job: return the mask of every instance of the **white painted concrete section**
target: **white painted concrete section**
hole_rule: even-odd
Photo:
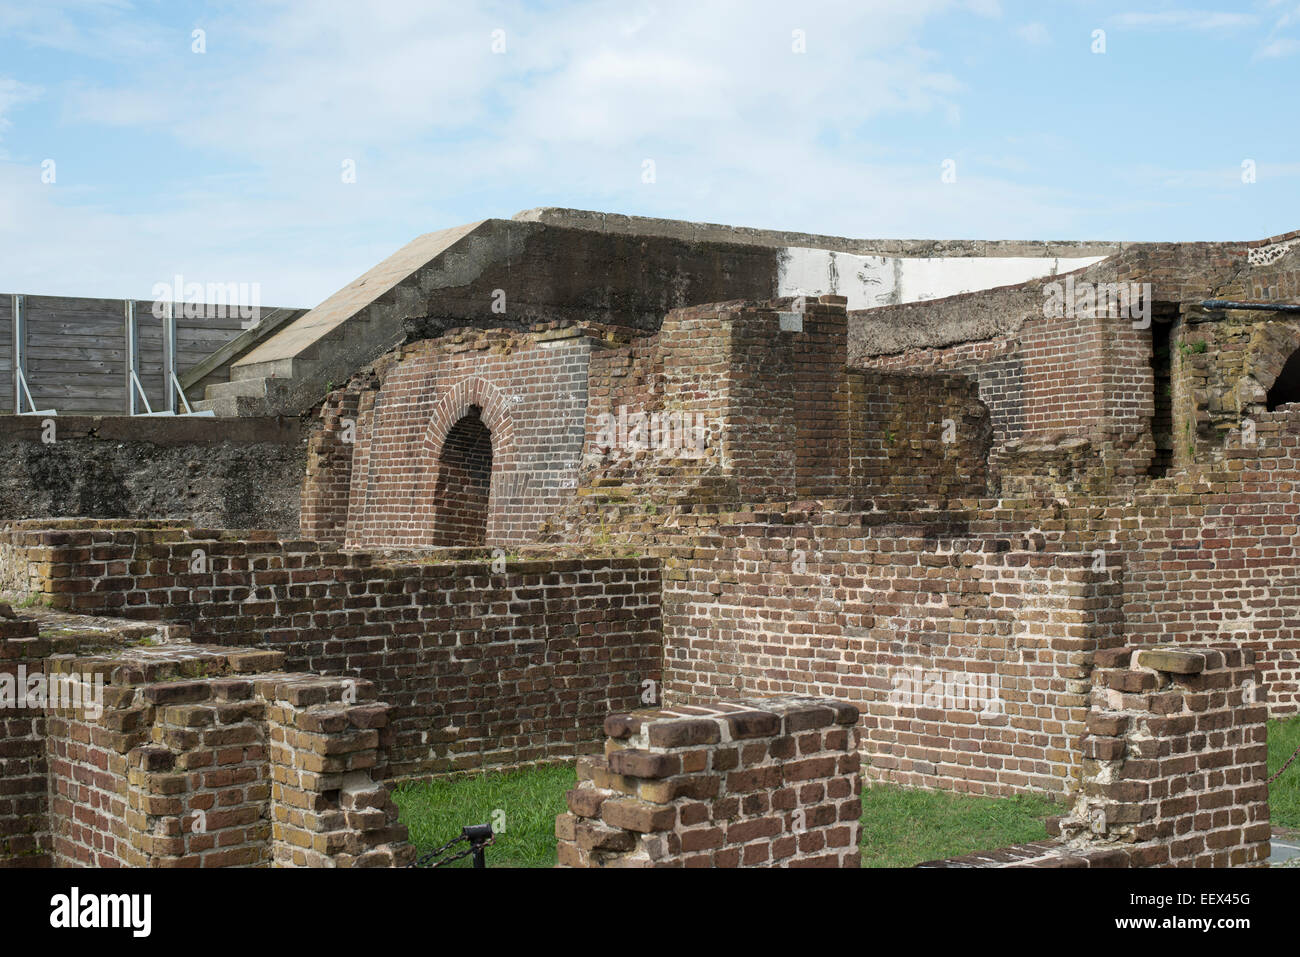
[[[787,247],[779,251],[778,296],[835,294],[847,297],[849,310],[940,298],[966,292],[1017,284],[1038,278],[1069,272],[1100,261],[1103,257],[1071,258],[1020,257],[1008,258],[945,257],[939,258],[904,258],[861,255],[809,248]]]

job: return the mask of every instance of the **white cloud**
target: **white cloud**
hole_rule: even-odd
[[[155,57],[180,40],[173,32],[139,17],[129,0],[43,0],[38,4],[18,0],[12,3],[0,3],[0,35],[27,45],[89,58],[125,61],[143,57]],[[184,37],[184,46],[189,46],[188,31]]]
[[[1036,22],[1020,26],[1016,31],[1017,35],[1030,45],[1039,46],[1045,45],[1050,42],[1050,34],[1046,26],[1041,23]]]
[[[1208,31],[1245,27],[1258,23],[1258,17],[1252,14],[1191,10],[1170,10],[1155,12],[1131,12],[1118,15],[1113,20],[1122,27],[1155,29],[1182,29]]]
[[[1300,50],[1300,41],[1286,37],[1279,37],[1265,43],[1260,49],[1258,54],[1259,58],[1278,58],[1290,56]]]
[[[1300,50],[1300,41],[1294,38],[1281,35],[1291,27],[1300,22],[1300,4],[1296,4],[1283,11],[1275,22],[1271,31],[1256,53],[1256,59],[1271,59],[1287,57]],[[1275,7],[1282,5],[1280,0],[1272,0],[1269,5]]]
[[[37,99],[42,91],[37,87],[22,83],[11,77],[0,75],[0,137],[10,127],[11,123],[6,114],[16,106],[22,103]]]

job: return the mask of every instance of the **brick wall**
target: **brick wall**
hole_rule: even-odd
[[[940,347],[914,347],[886,355],[872,353],[859,331],[850,361],[857,368],[897,372],[961,373],[978,383],[978,399],[988,407],[993,431],[990,470],[996,485],[1012,495],[1033,491],[1107,491],[1111,486],[1131,487],[1148,473],[1154,454],[1152,423],[1154,412],[1151,329],[1135,329],[1130,320],[1115,318],[1043,318],[1043,281],[945,300],[941,304],[919,303],[854,313],[859,322],[869,316],[872,324],[911,324],[928,309],[956,309],[971,299],[994,315],[1008,314],[989,338],[958,342]],[[1043,453],[1078,460],[1070,471],[1044,469]]]
[[[1081,788],[1072,812],[1059,825],[1062,838],[1075,844],[1159,842],[1143,863],[1164,866],[1242,866],[1267,860],[1270,836],[1267,777],[1267,712],[1251,652],[1236,648],[1199,645],[1115,649],[1099,654],[1086,736],[1080,741],[1085,761]]]
[[[1,745],[6,783],[22,784],[32,805],[9,809],[0,864],[113,867],[338,866],[396,866],[415,856],[384,785],[388,705],[374,700],[372,687],[364,681],[278,671],[285,657],[281,652],[153,640],[138,642],[93,626],[79,635],[54,627],[52,637],[26,637],[0,642],[6,664],[18,663],[28,672],[74,680],[86,691],[80,701],[48,700],[4,709]],[[33,735],[12,714],[40,716],[34,739],[41,761],[30,754]],[[20,771],[41,780],[40,798]]]
[[[995,486],[1010,494],[1108,491],[1131,487],[1154,467],[1159,475],[1171,460],[1181,466],[1211,455],[1281,371],[1281,362],[1300,346],[1300,335],[1268,314],[1236,312],[1206,315],[1198,303],[1207,298],[1289,301],[1295,298],[1300,250],[1295,233],[1249,243],[1135,244],[1099,263],[1071,274],[930,301],[853,312],[849,324],[849,362],[856,368],[962,372],[978,380],[980,397],[991,410],[995,436],[991,465]],[[1150,283],[1155,323],[1176,319],[1170,361],[1157,357],[1151,331],[1119,318],[1044,318],[1045,286],[1068,279],[1081,283]]]
[[[960,375],[926,375],[879,372],[852,372],[848,375],[850,436],[848,460],[850,481],[840,493],[899,502],[940,501],[955,498],[979,498],[988,492],[988,462],[993,433],[988,408],[979,400],[976,381]]]
[[[1139,495],[1135,503],[1141,522],[1127,522],[1115,537],[1127,554],[1125,614],[1128,632],[1135,638],[1182,642],[1225,641],[1252,651],[1269,690],[1270,710],[1276,716],[1295,714],[1300,707],[1300,640],[1292,626],[1300,599],[1300,568],[1295,555],[1300,499],[1296,478],[1300,463],[1300,410],[1256,414],[1253,443],[1244,443],[1240,429],[1225,439],[1222,464],[1158,483],[1150,495]]]
[[[375,682],[377,693],[393,705],[390,772],[405,777],[562,758],[598,745],[602,716],[611,708],[636,706],[643,682],[661,679],[660,573],[658,559],[631,557],[438,559],[433,555],[381,563],[368,553],[340,552],[313,542],[281,540],[268,533],[218,533],[177,527],[136,530],[117,526],[50,531],[35,523],[0,532],[0,583],[62,609],[142,620],[188,622],[196,639],[223,644],[256,644],[283,652],[291,669],[351,675]]]
[[[796,512],[742,513],[682,528],[682,549],[666,561],[664,574],[665,684],[668,700],[697,703],[748,695],[834,696],[863,709],[862,749],[869,779],[998,795],[1026,789],[1064,792],[1079,764],[1072,745],[1085,719],[1088,676],[1094,651],[1122,641],[1122,561],[1108,561],[1098,569],[1091,554],[1040,551],[1043,537],[1011,539],[970,531],[956,514],[919,513],[911,526],[879,513]]]
[[[0,815],[0,866],[29,866],[46,862],[50,846],[45,738],[46,726],[44,710],[0,707]],[[31,676],[44,674],[44,658],[55,650],[66,651],[76,645],[67,639],[57,642],[39,636],[39,627],[35,621],[18,619],[6,605],[0,620],[0,680],[9,680],[16,689]]]
[[[369,406],[373,405],[373,389],[363,390],[358,386],[340,389],[329,395],[323,403],[318,418],[318,425],[310,434],[305,472],[302,477],[300,527],[303,538],[341,546],[346,538],[349,502],[354,464],[362,475],[368,467],[368,456],[353,456],[358,447],[356,431],[363,401]]]
[[[1278,381],[1288,360],[1300,350],[1300,321],[1285,314],[1238,310],[1211,312],[1198,307],[1186,308],[1173,333],[1172,374],[1175,432],[1174,461],[1183,468],[1220,459],[1229,434],[1269,409],[1270,390]]]
[[[707,708],[678,707],[611,715],[604,724],[609,735],[604,755],[579,759],[579,785],[567,794],[568,812],[556,817],[560,867],[858,867],[861,806],[855,708],[833,700],[767,698]]]
[[[543,540],[589,540],[638,528],[651,535],[660,510],[699,504],[774,502],[811,498],[880,497],[897,500],[969,497],[987,492],[988,417],[971,381],[963,376],[849,372],[843,365],[847,338],[843,297],[823,296],[817,300],[789,299],[715,304],[675,310],[666,316],[657,336],[593,353],[583,461],[575,501],[539,529]],[[626,440],[624,421],[638,414],[654,419],[675,416],[699,429],[692,449],[646,447]],[[601,426],[616,420],[617,437]]]

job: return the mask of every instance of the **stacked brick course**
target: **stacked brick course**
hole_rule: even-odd
[[[680,707],[612,715],[605,721],[609,738],[604,756],[588,756],[579,760],[579,786],[568,793],[569,811],[556,819],[560,867],[857,867],[861,800],[856,734],[857,709],[837,701],[787,698],[732,702],[713,708]]]

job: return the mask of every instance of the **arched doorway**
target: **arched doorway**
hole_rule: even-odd
[[[491,432],[482,421],[482,408],[472,404],[465,415],[453,424],[445,438],[437,462],[437,476],[434,488],[434,524],[432,544],[436,546],[480,546],[486,544],[493,455]]]
[[[1279,374],[1267,393],[1266,404],[1268,411],[1275,411],[1279,406],[1289,403],[1300,402],[1300,351],[1296,351],[1290,355]]]

